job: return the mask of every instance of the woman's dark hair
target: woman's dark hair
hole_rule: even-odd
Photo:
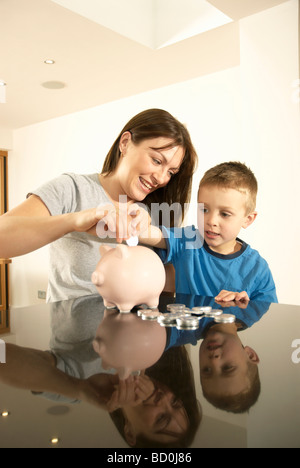
[[[159,109],[149,109],[138,114],[129,121],[122,130],[107,155],[102,170],[102,175],[108,175],[112,173],[116,170],[121,154],[119,146],[121,137],[125,132],[129,131],[132,136],[132,143],[139,144],[144,140],[162,137],[168,138],[172,140],[172,147],[176,146],[180,146],[185,150],[184,158],[178,173],[174,175],[166,186],[158,189],[147,196],[143,202],[150,210],[152,203],[166,203],[171,206],[174,203],[180,203],[183,216],[184,217],[186,207],[184,205],[190,202],[192,187],[192,177],[195,171],[197,164],[197,154],[188,131],[186,127],[166,111]],[[174,226],[175,222],[172,218],[170,227]]]

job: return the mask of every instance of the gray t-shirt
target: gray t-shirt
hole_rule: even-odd
[[[93,341],[96,335],[96,331],[103,319],[104,315],[104,306],[102,298],[98,294],[65,301],[63,301],[52,304],[51,313],[51,334],[50,347],[49,351],[56,357],[56,368],[68,375],[78,379],[87,379],[92,376],[99,374],[115,374],[115,369],[104,370],[102,366],[102,361],[100,357],[93,349]],[[35,394],[48,399],[62,403],[78,403],[78,400],[73,400],[63,395],[55,394],[46,391],[44,392],[32,392]]]
[[[103,241],[98,238],[85,233],[72,232],[50,244],[50,258],[49,279],[47,297],[47,302],[54,302],[97,293],[96,289],[91,280],[91,276],[100,258],[99,248]],[[99,181],[98,174],[86,175],[78,175],[71,173],[67,173],[45,184],[36,190],[31,192],[28,196],[33,194],[39,197],[46,206],[52,216],[95,208],[101,205],[106,205],[111,202]]]

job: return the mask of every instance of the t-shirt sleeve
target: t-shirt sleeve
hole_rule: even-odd
[[[261,259],[260,272],[257,274],[253,292],[252,291],[250,299],[254,301],[263,301],[273,303],[278,303],[278,299],[277,296],[275,283],[271,272],[268,263],[263,259]]]
[[[76,211],[76,186],[72,177],[68,174],[64,174],[46,183],[35,190],[27,194],[27,198],[31,195],[35,195],[39,197],[47,207],[49,211],[52,216],[59,215]]]
[[[160,257],[164,264],[173,263],[180,258],[183,253],[188,250],[201,248],[203,246],[203,242],[198,231],[194,226],[190,226],[182,228],[173,228],[169,229],[162,226],[161,229],[167,245],[167,249],[155,249]]]
[[[163,226],[161,228],[167,247],[166,249],[154,249],[159,256],[164,264],[172,263],[178,254],[178,251],[180,251],[180,242],[178,242],[181,236],[181,229],[177,228],[172,228],[170,229]]]

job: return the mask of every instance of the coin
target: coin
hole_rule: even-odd
[[[223,315],[216,316],[214,317],[214,321],[217,323],[234,323],[236,321],[236,317],[234,315],[228,314],[221,314]]]
[[[181,317],[176,320],[176,325],[178,329],[185,330],[195,330],[199,328],[199,322],[198,318],[192,317]]]

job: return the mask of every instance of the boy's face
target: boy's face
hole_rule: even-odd
[[[221,188],[217,186],[211,186],[206,185],[200,187],[198,195],[198,203],[204,205],[204,210],[199,207],[201,216],[198,216],[205,226],[198,226],[200,231],[204,233],[204,238],[209,247],[215,252],[226,255],[233,253],[239,249],[236,238],[242,228],[247,228],[254,220],[256,216],[256,211],[247,215],[246,208],[246,204],[247,198],[246,194],[230,188]]]
[[[214,392],[216,394],[235,394],[244,390],[249,386],[248,367],[248,362],[259,363],[259,358],[253,349],[247,346],[243,347],[241,342],[238,336],[231,333],[220,332],[211,328],[201,345],[200,350],[200,374],[202,386],[206,393]]]

